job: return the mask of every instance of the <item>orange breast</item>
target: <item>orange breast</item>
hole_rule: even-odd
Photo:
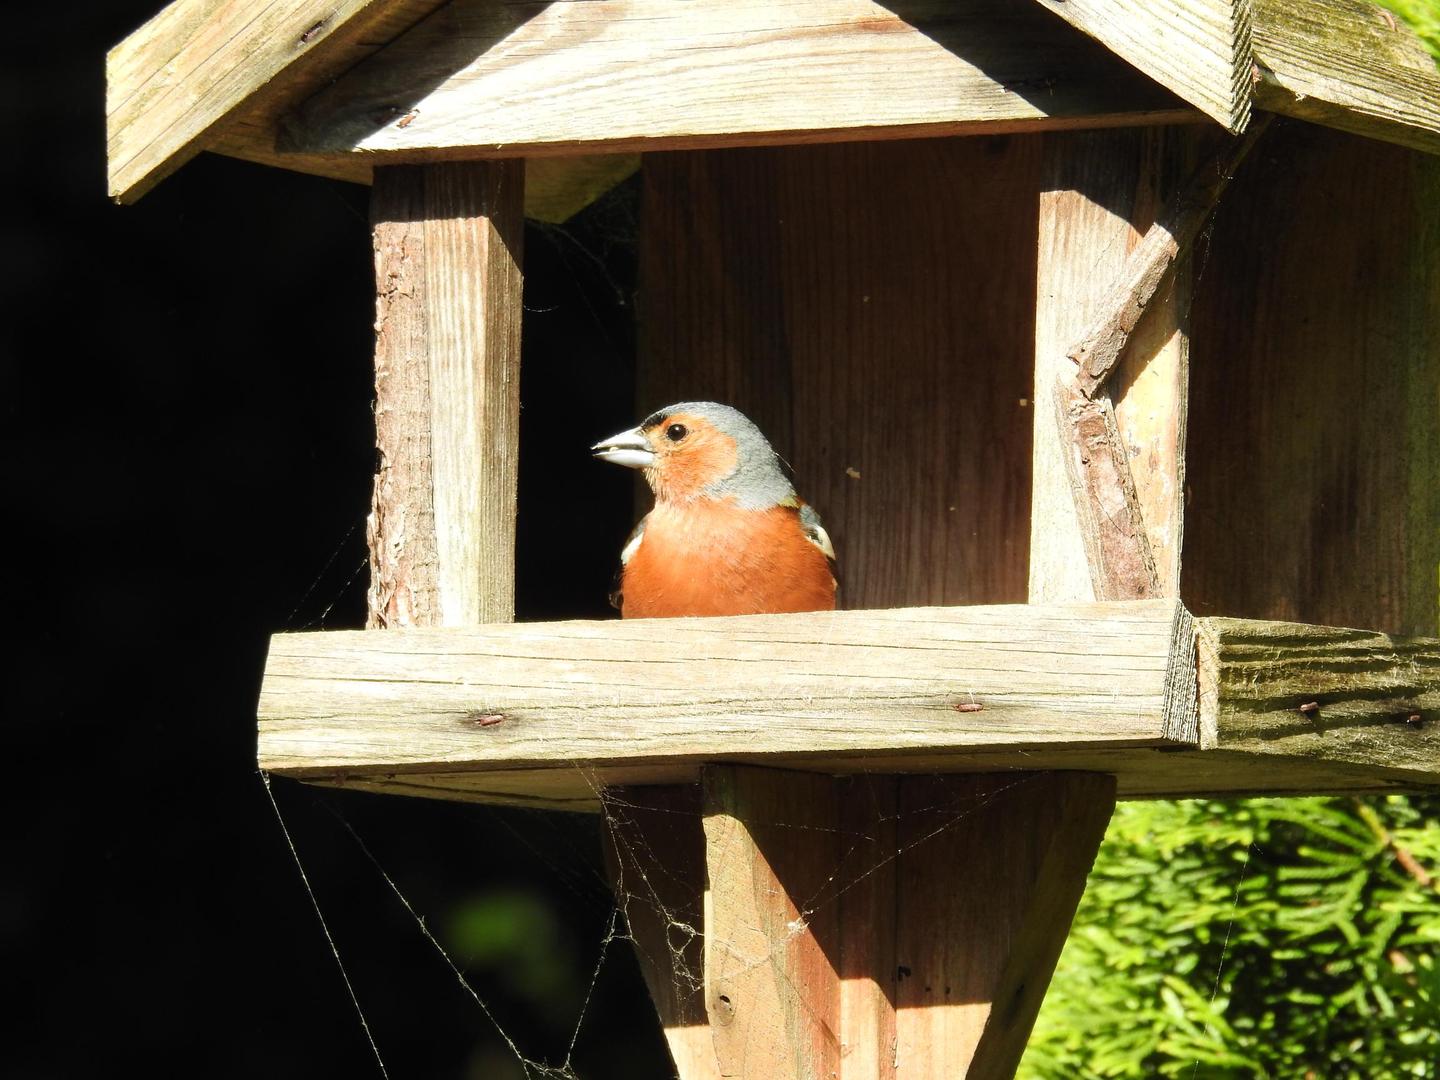
[[[825,555],[803,534],[796,510],[782,506],[760,511],[741,510],[727,502],[712,500],[676,505],[659,503],[647,518],[642,540],[621,576],[624,618],[702,616],[830,610],[835,607],[835,584]]]

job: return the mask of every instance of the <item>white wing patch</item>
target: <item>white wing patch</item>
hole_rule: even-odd
[[[802,528],[807,539],[824,553],[828,559],[834,562],[836,558],[832,542],[822,524],[819,515],[807,504],[801,503],[799,514]]]
[[[627,565],[640,545],[643,538],[646,520],[642,518],[632,531],[620,554],[620,561],[622,566]]]

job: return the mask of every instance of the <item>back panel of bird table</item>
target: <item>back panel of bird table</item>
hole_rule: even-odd
[[[843,607],[1023,602],[1026,598],[1029,525],[1032,366],[1039,140],[1020,137],[993,137],[656,154],[645,157],[640,279],[639,414],[673,400],[708,398],[732,403],[753,418],[794,468],[797,490],[821,512],[838,550]]]

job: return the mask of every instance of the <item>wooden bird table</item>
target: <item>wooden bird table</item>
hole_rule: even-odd
[[[261,767],[320,785],[605,814],[609,866],[681,1078],[1006,1078],[1016,1068],[1115,798],[1414,790],[1440,788],[1440,677],[1436,583],[1440,554],[1440,74],[1412,31],[1364,0],[792,0],[652,0],[498,3],[493,0],[176,0],[107,56],[110,193],[131,202],[201,150],[371,184],[376,279],[376,466],[369,631],[275,636],[258,709]],[[842,612],[729,619],[513,624],[523,217],[561,220],[641,167],[638,416],[670,400],[723,399],[751,416],[794,469],[840,551]]]

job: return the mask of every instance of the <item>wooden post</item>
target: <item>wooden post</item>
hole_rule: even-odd
[[[377,168],[372,199],[377,290],[376,383],[377,475],[367,534],[371,555],[369,627],[442,625],[462,626],[513,619],[515,509],[518,462],[519,369],[524,162],[517,160]]]
[[[986,776],[877,776],[846,779],[741,766],[714,766],[705,771],[706,862],[710,884],[705,903],[705,999],[721,1076],[792,1080],[967,1077],[993,1080],[1013,1076],[1114,804],[1115,779],[1088,773],[1011,773]]]
[[[1076,376],[1085,374],[1072,355],[1095,343],[1088,335],[1095,326],[1108,327],[1129,297],[1125,280],[1132,256],[1189,171],[1203,135],[1181,128],[1048,135],[1040,200],[1035,347],[1035,391],[1030,568],[1030,602],[1136,598],[1178,594],[1183,527],[1184,441],[1188,377],[1189,261],[1183,255],[1148,302],[1144,320],[1130,326],[1118,339],[1124,346],[1107,391],[1096,379],[1086,395],[1076,388]]]

